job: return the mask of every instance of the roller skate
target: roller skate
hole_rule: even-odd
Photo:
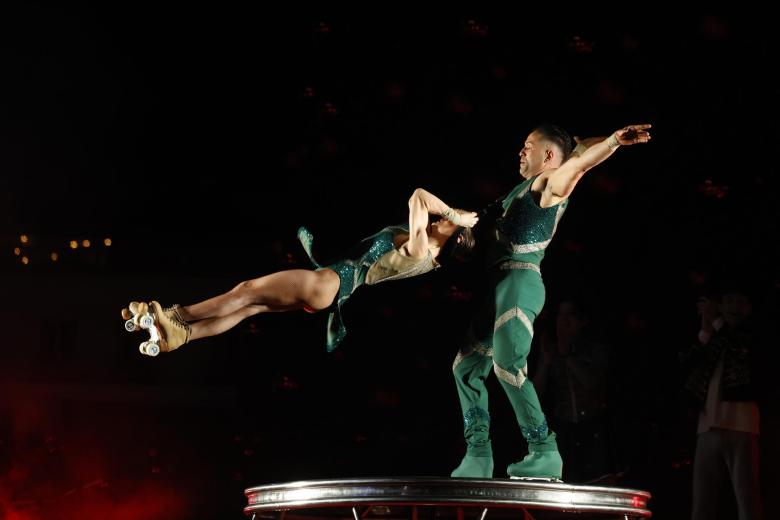
[[[530,452],[522,461],[509,465],[507,469],[508,476],[512,479],[553,482],[561,482],[563,462],[558,451]]]
[[[177,305],[163,309],[158,302],[153,301],[148,304],[144,302],[131,302],[128,307],[122,310],[122,316],[125,320],[125,329],[130,332],[138,330],[147,330],[150,335],[150,339],[141,343],[138,348],[143,355],[156,356],[161,352],[169,352],[188,342],[190,334],[190,326],[181,317],[178,311],[179,306]]]

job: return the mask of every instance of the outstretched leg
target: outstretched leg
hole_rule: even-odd
[[[227,317],[248,306],[263,306],[265,310],[258,310],[241,318],[260,312],[294,310],[305,306],[315,310],[321,310],[330,306],[338,292],[340,282],[337,274],[332,269],[322,269],[318,271],[295,269],[275,273],[240,283],[230,291],[196,304],[179,308],[180,317],[187,322],[210,318]],[[214,334],[206,334],[200,337]]]
[[[335,271],[326,268],[315,271],[298,269],[283,271],[244,282],[228,292],[200,303],[185,307],[176,306],[164,309],[155,301],[150,302],[149,309],[154,317],[153,333],[151,339],[153,349],[149,346],[150,342],[145,342],[140,346],[143,353],[151,355],[176,349],[192,340],[220,334],[232,328],[247,317],[264,312],[281,312],[305,308],[312,311],[322,310],[330,306],[338,294],[340,279]],[[128,308],[122,311],[123,318],[127,320],[125,327],[131,331],[137,329],[141,318],[145,315],[147,307],[145,303],[132,302]]]
[[[191,323],[191,330],[190,341],[197,339],[218,335],[223,333],[232,328],[245,319],[254,315],[267,312],[282,312],[300,309],[301,305],[283,306],[275,306],[251,304],[240,309],[226,316],[205,319]]]

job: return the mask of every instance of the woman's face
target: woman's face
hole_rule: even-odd
[[[445,219],[440,219],[439,221],[433,222],[431,226],[433,232],[448,238],[457,230],[458,226],[449,221]]]

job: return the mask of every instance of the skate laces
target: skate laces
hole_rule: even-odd
[[[184,323],[186,323],[186,321],[182,319],[181,315],[178,309],[182,307],[178,304],[174,304],[171,306],[163,309],[163,312],[170,315],[177,321]]]
[[[163,312],[171,317],[171,322],[176,326],[182,329],[186,332],[186,336],[185,343],[188,342],[190,336],[191,330],[190,324],[183,320],[178,310],[181,306],[179,304],[175,304],[171,306],[163,309]]]

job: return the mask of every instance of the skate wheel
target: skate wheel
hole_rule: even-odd
[[[146,354],[150,356],[157,356],[160,352],[160,348],[158,344],[153,342],[147,342],[146,349]]]
[[[154,322],[153,318],[150,316],[146,315],[141,318],[140,323],[141,327],[145,329],[148,329],[152,327]]]
[[[137,329],[137,325],[135,323],[132,319],[128,319],[125,323],[125,329],[129,332],[133,332]]]
[[[139,350],[142,354],[150,356],[156,356],[159,354],[160,350],[159,346],[155,342],[151,341],[147,341],[140,344]]]
[[[123,318],[123,319],[128,320],[132,318],[132,315],[129,309],[125,308],[120,312]]]

